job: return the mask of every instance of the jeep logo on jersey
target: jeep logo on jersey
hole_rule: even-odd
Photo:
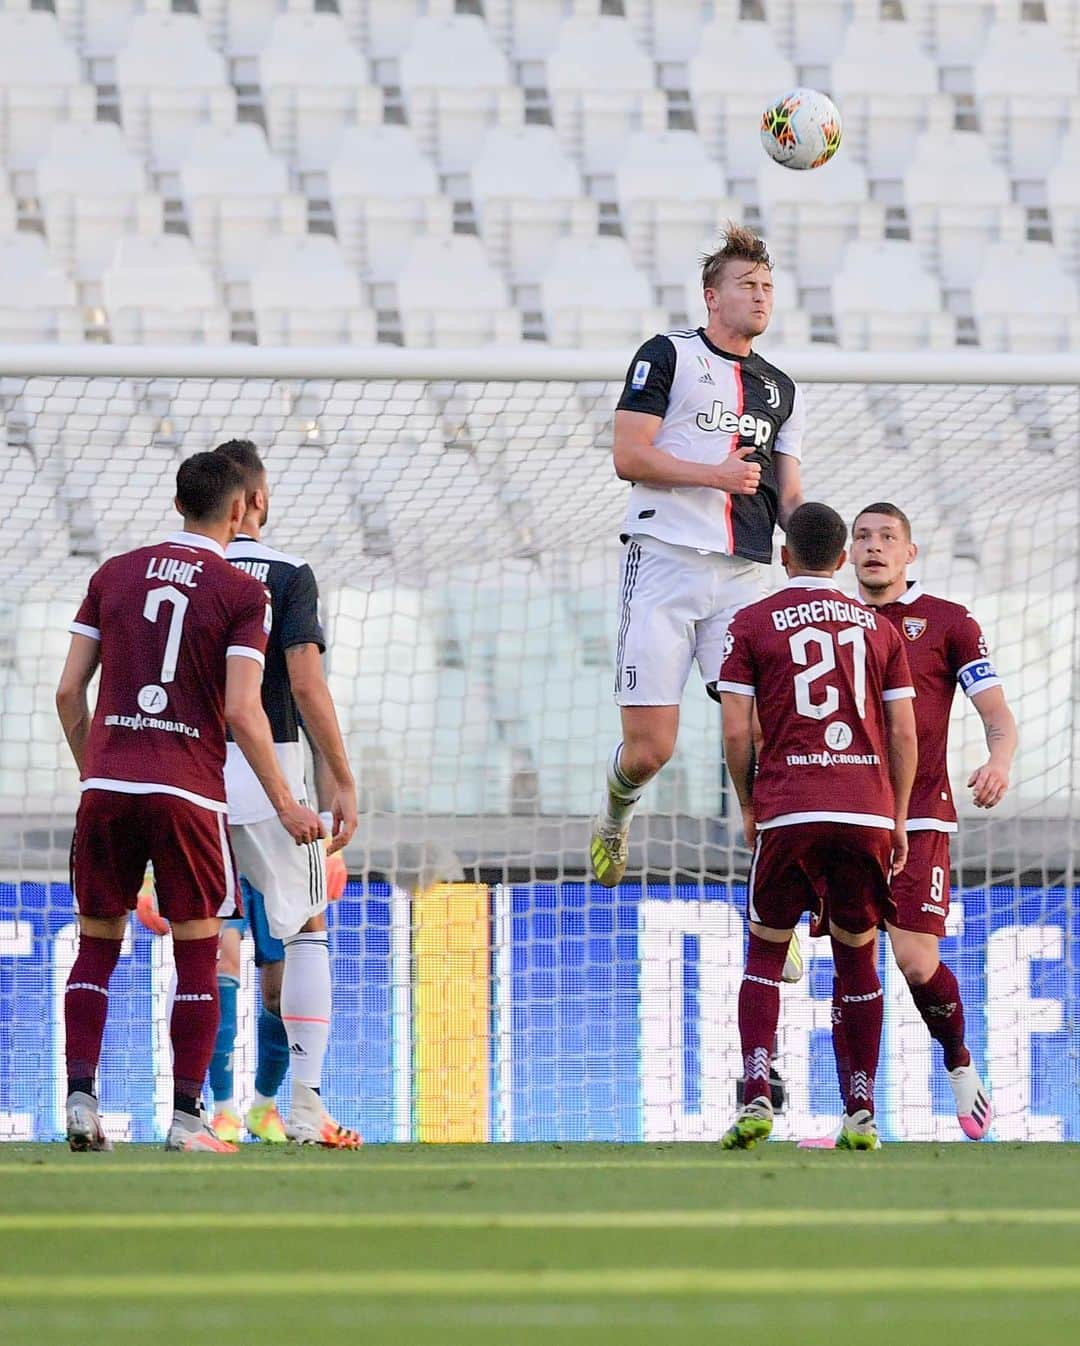
[[[722,401],[714,400],[708,413],[702,412],[697,415],[696,422],[699,429],[706,431],[715,431],[729,435],[737,435],[742,439],[751,441],[755,447],[762,447],[768,443],[772,435],[774,427],[771,421],[745,413],[741,415],[725,410]]]
[[[778,385],[775,380],[767,376],[762,376],[762,381],[766,389],[767,395],[767,405],[772,408],[779,408],[781,400],[780,390]]]

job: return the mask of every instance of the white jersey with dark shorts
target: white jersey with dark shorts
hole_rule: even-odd
[[[239,873],[263,896],[269,931],[277,940],[289,939],[327,905],[325,854],[321,841],[298,846],[282,826],[267,795],[237,745],[231,741],[227,745],[225,778],[231,839]],[[262,688],[262,698],[281,769],[297,801],[307,803],[300,720],[289,682],[286,655],[288,648],[313,643],[323,653],[325,640],[318,612],[318,588],[308,563],[241,534],[227,547],[226,559],[261,582],[271,595],[273,610]]]
[[[760,489],[752,496],[737,496],[706,487],[659,487],[638,483],[632,485],[622,533],[624,540],[614,694],[619,705],[679,705],[692,662],[697,661],[707,688],[718,675],[728,623],[737,610],[765,595],[779,498],[774,453],[800,458],[805,415],[800,389],[788,376],[756,354],[736,356],[714,347],[701,328],[655,336],[641,346],[631,363],[617,408],[662,417],[662,424],[654,442],[659,449],[685,461],[719,464],[739,447],[752,447],[748,460],[761,465]]]

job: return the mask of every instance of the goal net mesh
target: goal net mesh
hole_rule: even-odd
[[[319,580],[329,642],[328,673],[361,791],[361,826],[347,856],[353,881],[332,914],[336,1010],[326,1089],[334,1109],[370,1139],[714,1139],[729,1118],[739,1066],[734,1010],[743,954],[745,862],[724,780],[719,713],[694,674],[686,692],[677,754],[647,791],[632,830],[630,880],[611,893],[585,883],[586,838],[619,724],[612,692],[624,486],[609,459],[616,383],[61,377],[0,380],[0,1135],[47,1138],[59,1130],[63,1090],[62,991],[76,930],[66,868],[78,784],[52,705],[70,620],[99,561],[175,530],[174,477],[181,457],[234,436],[256,441],[272,481],[267,541],[310,561]],[[893,499],[914,519],[919,575],[935,593],[969,604],[982,623],[1022,732],[1010,796],[993,814],[974,814],[962,786],[985,752],[979,718],[958,695],[949,758],[962,810],[946,958],[961,977],[971,1046],[994,1091],[1001,1139],[1080,1138],[1076,865],[1079,777],[1080,397],[1073,386],[809,384],[805,488],[846,515],[873,499]],[[170,978],[168,945],[134,926],[115,980],[100,1088],[111,1130],[134,1140],[155,1138],[169,1109],[169,1052],[162,1025]],[[917,1139],[958,1137],[945,1075],[899,975],[882,952],[888,1015],[878,1096],[886,1136]],[[829,1040],[830,953],[816,942],[802,984],[784,990],[778,1063],[789,1090],[779,1136],[828,1129],[839,1111]],[[239,1099],[250,1097],[256,994],[248,939],[237,1055]]]

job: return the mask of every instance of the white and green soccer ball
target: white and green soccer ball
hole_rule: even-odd
[[[796,88],[765,108],[761,121],[761,140],[766,151],[773,160],[786,168],[804,170],[816,168],[828,162],[836,153],[841,141],[842,127],[839,111],[827,95],[813,89]]]

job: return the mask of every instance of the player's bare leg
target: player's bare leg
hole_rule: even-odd
[[[771,1058],[779,1018],[781,981],[785,958],[793,931],[775,929],[752,922],[750,926],[746,963],[738,1001],[738,1020],[743,1062],[743,1102],[732,1124],[721,1139],[723,1149],[748,1149],[769,1138],[773,1123],[771,1080]]]
[[[363,1143],[359,1133],[338,1123],[326,1110],[320,1092],[323,1066],[329,1038],[331,1007],[331,985],[328,942],[325,914],[320,913],[308,920],[297,934],[286,940],[281,995],[282,1020],[289,1038],[292,1075],[292,1100],[287,1133],[289,1138],[303,1144],[315,1144],[334,1149],[357,1149]]]
[[[888,923],[887,928],[897,965],[907,981],[911,994],[932,1038],[942,1046],[945,1067],[954,1095],[959,1126],[968,1139],[978,1140],[986,1137],[993,1119],[992,1103],[964,1042],[965,1030],[964,1011],[958,983],[954,974],[940,959],[939,940],[934,934],[904,930]]]
[[[607,887],[615,887],[625,874],[628,858],[628,832],[633,813],[646,785],[662,768],[674,753],[679,721],[679,705],[621,707],[623,741],[616,746],[608,765],[604,806],[593,822],[589,853],[592,872],[597,881]]]
[[[845,1113],[835,1145],[837,1149],[871,1150],[880,1148],[874,1113],[874,1093],[883,1021],[883,994],[876,966],[877,928],[859,934],[847,931],[831,922],[830,929],[850,1064],[850,1071],[845,1098]]]
[[[119,957],[127,922],[125,917],[99,918],[79,916],[80,935],[77,955],[68,977],[64,1007],[68,1086],[66,1109],[66,1135],[72,1151],[103,1151],[112,1149],[111,1143],[105,1135],[100,1118],[95,1081],[108,1009],[108,986]]]

